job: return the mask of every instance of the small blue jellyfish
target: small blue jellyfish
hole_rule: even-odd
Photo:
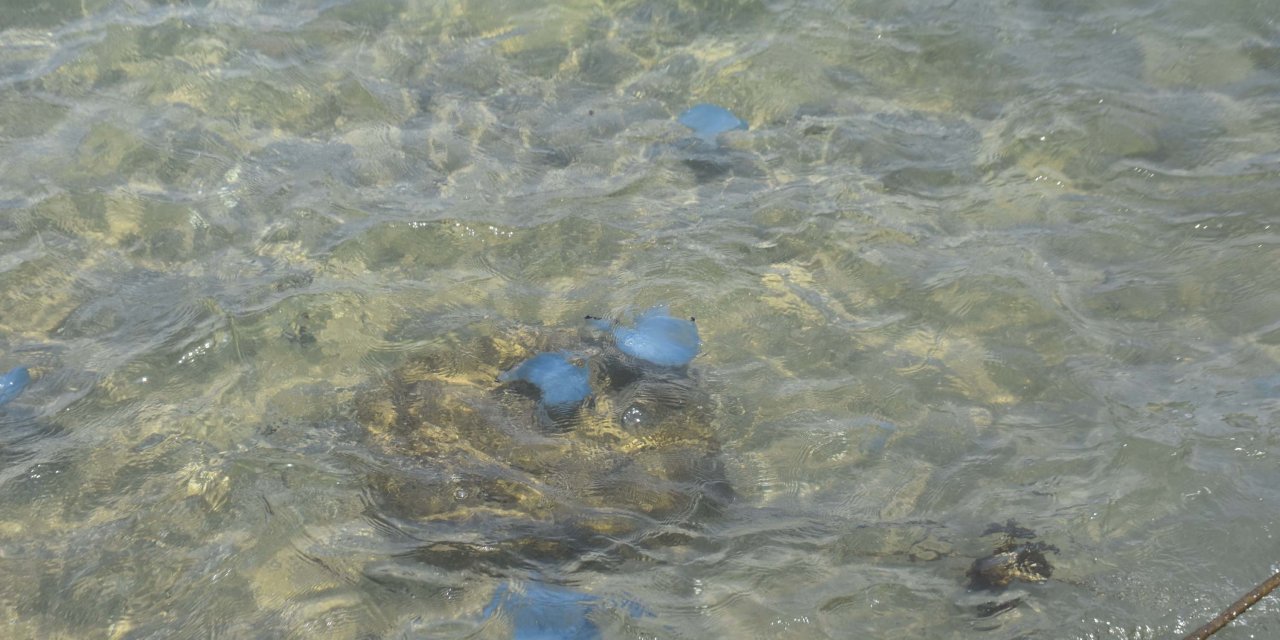
[[[623,611],[633,617],[653,615],[636,601],[607,599],[587,594],[565,587],[535,582],[527,582],[519,589],[505,583],[499,587],[481,614],[486,619],[491,619],[500,609],[512,623],[514,640],[595,640],[602,637],[599,627],[589,618],[595,611],[606,608]]]
[[[24,366],[18,366],[8,372],[0,377],[0,405],[4,405],[14,399],[24,390],[31,380],[29,370]]]
[[[1268,376],[1256,378],[1252,381],[1254,389],[1264,394],[1270,395],[1280,391],[1280,373]]]
[[[588,616],[598,606],[599,598],[566,588],[530,582],[521,590],[515,590],[506,584],[501,585],[483,611],[484,618],[491,619],[500,607],[511,621],[514,640],[540,640],[547,639],[594,640],[602,637],[599,628]]]
[[[571,364],[563,353],[541,353],[523,362],[519,365],[501,374],[498,379],[502,382],[522,381],[531,384],[539,390],[543,407],[558,411],[572,409],[585,400],[591,393],[588,371],[585,366]]]
[[[733,115],[730,111],[716,105],[704,103],[693,106],[682,113],[678,119],[680,123],[693,130],[696,136],[705,141],[714,144],[718,136],[722,133],[733,130],[747,130],[747,123]]]
[[[618,325],[612,327],[612,332],[619,350],[628,355],[662,367],[682,367],[688,365],[700,351],[700,340],[695,322],[691,319],[677,318],[670,316],[665,306],[657,306],[646,311],[637,317],[633,327]],[[594,319],[598,328],[609,329],[608,324],[602,320]]]

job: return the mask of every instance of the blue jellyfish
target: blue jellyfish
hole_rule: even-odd
[[[697,137],[709,143],[714,144],[718,136],[722,133],[733,130],[747,130],[747,123],[733,115],[730,111],[716,105],[704,103],[693,106],[682,113],[678,119],[680,123],[693,130]]]
[[[1270,395],[1280,391],[1280,374],[1273,375],[1257,378],[1252,381],[1254,389],[1264,394]]]
[[[536,582],[527,582],[519,590],[505,583],[499,587],[481,614],[486,619],[491,619],[500,608],[512,623],[514,640],[594,640],[602,637],[599,627],[590,618],[594,611],[604,608],[614,608],[624,611],[632,617],[653,615],[639,604],[630,600],[615,601],[587,594],[565,587]]]
[[[599,628],[588,616],[598,606],[599,598],[566,588],[530,582],[521,590],[515,590],[506,584],[501,585],[483,611],[484,618],[490,619],[500,607],[511,620],[514,640],[549,640],[556,639],[579,640],[594,640],[602,637]]]
[[[637,317],[633,327],[618,325],[612,327],[612,333],[619,350],[628,355],[662,367],[683,367],[690,363],[699,352],[700,340],[695,322],[691,319],[677,318],[670,316],[665,306],[658,306],[648,310]],[[598,328],[609,330],[608,322],[593,318]]]
[[[0,377],[0,405],[4,405],[14,399],[24,390],[31,380],[29,370],[24,366],[18,366],[8,372]]]
[[[571,364],[564,353],[541,353],[523,362],[517,366],[501,374],[498,379],[502,382],[522,381],[531,384],[539,390],[541,396],[540,403],[544,408],[561,412],[575,408],[591,394],[588,372],[586,366]]]

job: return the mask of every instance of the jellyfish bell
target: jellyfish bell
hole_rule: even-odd
[[[671,316],[665,306],[657,306],[650,309],[639,315],[632,326],[617,324],[612,325],[600,318],[589,317],[596,327],[610,332],[619,351],[629,356],[659,367],[680,368],[687,366],[699,353],[701,343],[696,324],[693,318],[685,319]]]
[[[19,366],[0,376],[0,405],[3,405],[11,401],[19,395],[27,387],[31,380],[30,374],[28,368],[24,366]]]
[[[714,144],[718,136],[723,133],[734,130],[745,130],[749,127],[746,122],[738,118],[730,111],[717,105],[706,103],[702,103],[691,107],[683,112],[678,118],[679,123],[693,130],[695,136],[710,144]]]
[[[594,640],[602,637],[601,630],[593,618],[600,618],[606,610],[621,612],[633,617],[650,616],[650,612],[634,600],[599,596],[582,592],[572,588],[538,581],[522,581],[518,583],[505,583],[499,586],[481,614],[485,621],[501,617],[510,624],[513,638],[517,640],[551,639],[564,640]]]
[[[570,362],[571,353],[539,353],[498,376],[498,381],[505,383],[522,383],[536,390],[539,397],[537,411],[538,421],[544,426],[564,425],[592,394],[587,366]]]

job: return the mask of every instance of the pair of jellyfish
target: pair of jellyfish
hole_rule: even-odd
[[[607,604],[599,598],[564,587],[531,581],[517,588],[506,585],[501,586],[483,613],[484,619],[492,619],[501,609],[512,626],[514,640],[557,639],[595,640],[601,637],[600,629],[592,619],[593,613]],[[588,316],[587,320],[596,328],[611,336],[618,350],[641,365],[675,370],[685,367],[699,354],[701,343],[694,319],[672,317],[664,305],[644,311],[628,325]],[[505,383],[520,381],[531,385],[539,391],[539,408],[552,416],[575,410],[592,394],[587,366],[573,363],[574,355],[563,351],[537,354],[500,375],[499,380]],[[639,604],[624,600],[620,606],[632,616],[644,614]]]
[[[699,352],[701,342],[694,320],[672,317],[664,305],[647,310],[637,317],[632,326],[613,324],[606,320],[589,316],[587,320],[597,328],[611,335],[618,350],[630,357],[653,366],[676,369],[687,366]],[[551,415],[562,415],[572,411],[582,404],[592,394],[587,366],[573,363],[573,354],[565,352],[550,352],[536,355],[500,375],[498,380],[505,383],[524,382],[538,389],[540,409]]]

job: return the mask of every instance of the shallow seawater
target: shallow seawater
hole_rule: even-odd
[[[134,0],[0,4],[0,372],[27,365],[33,382],[0,412],[0,630],[5,638],[502,638],[556,602],[582,608],[586,631],[610,638],[1166,638],[1188,633],[1275,570],[1280,491],[1280,31],[1273,5],[1252,0],[783,2],[218,1],[177,5]],[[625,321],[659,304],[696,321],[702,350],[685,371],[655,371],[611,361],[609,340],[583,317]],[[550,431],[531,397],[494,379],[522,359],[543,351],[568,352],[591,367],[597,397]],[[1055,548],[1052,578],[996,596],[967,590],[966,570],[994,546],[987,527],[1012,520]],[[677,121],[686,108],[718,104],[749,125],[705,141]],[[1262,638],[1280,635],[1280,609],[1266,600],[1216,638]],[[1020,606],[985,617],[979,604],[1016,597]]]

